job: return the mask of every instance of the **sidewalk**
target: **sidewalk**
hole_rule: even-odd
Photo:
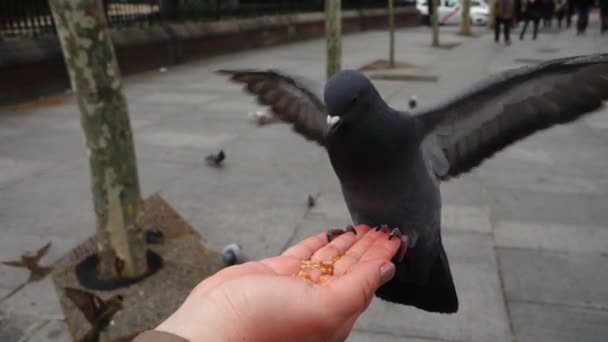
[[[444,241],[461,301],[460,311],[453,316],[437,315],[376,300],[358,322],[349,341],[604,341],[608,335],[608,134],[608,110],[602,110],[578,122],[540,133],[503,151],[471,173],[443,185],[444,211]],[[221,68],[276,68],[322,80],[324,73],[324,40],[312,41],[246,52],[169,68],[166,72],[150,72],[125,79],[136,144],[142,190],[146,196],[158,191],[196,227],[211,248],[219,249],[230,242],[240,242],[249,258],[259,258],[277,253],[308,235],[350,222],[335,176],[323,149],[297,136],[286,125],[254,126],[245,115],[259,106],[236,85],[211,72]],[[15,112],[0,107],[0,260],[8,260],[52,241],[47,261],[58,258],[95,231],[89,183],[89,172],[75,100],[69,95],[62,104]],[[494,43],[490,34],[479,28],[480,38],[464,38],[455,34],[455,28],[442,27],[442,43],[462,43],[453,49],[431,49],[428,28],[405,29],[397,33],[397,60],[417,65],[416,73],[439,77],[439,82],[408,82],[374,81],[383,96],[393,106],[405,109],[410,94],[416,94],[423,105],[492,72],[556,57],[605,51],[608,37],[601,37],[593,25],[585,37],[576,37],[573,30],[558,34],[540,34],[538,41],[513,41],[512,47]],[[0,304],[0,341],[65,341],[69,339],[50,278],[30,285]],[[356,68],[388,54],[388,33],[373,31],[344,37],[343,68]],[[0,298],[26,279],[26,271],[0,266]],[[227,152],[225,169],[208,168],[203,157],[222,148]],[[321,193],[317,205],[309,211],[306,202],[307,195]]]

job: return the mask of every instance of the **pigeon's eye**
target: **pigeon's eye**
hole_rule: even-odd
[[[356,96],[351,100],[351,104],[353,104],[357,102],[358,100],[358,96]]]

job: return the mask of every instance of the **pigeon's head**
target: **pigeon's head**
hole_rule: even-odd
[[[328,113],[327,120],[327,124],[331,132],[336,130],[343,125],[354,122],[370,111],[370,105],[374,103],[379,95],[370,80],[363,73],[353,70],[345,70],[337,73],[330,78],[325,85],[324,96],[325,105]]]

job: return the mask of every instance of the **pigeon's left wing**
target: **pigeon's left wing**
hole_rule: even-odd
[[[327,132],[326,111],[322,95],[323,86],[311,80],[300,77],[291,76],[272,70],[265,71],[257,70],[219,70],[220,74],[229,75],[233,81],[245,84],[248,91],[254,95],[261,104],[270,106],[275,116],[282,120],[293,125],[294,130],[308,139],[323,145]]]
[[[498,151],[512,143],[539,130],[547,128],[556,124],[570,122],[600,107],[603,101],[608,99],[608,54],[572,57],[552,60],[538,65],[509,70],[489,77],[477,83],[462,93],[437,105],[418,110],[413,113],[420,120],[426,135],[426,145],[437,145],[449,163],[447,168],[437,167],[433,168],[439,178],[446,179],[467,172]],[[436,144],[430,144],[428,140],[436,139]],[[431,151],[435,156],[437,151]]]
[[[68,287],[64,289],[66,295],[78,308],[83,314],[87,320],[90,324],[94,324],[98,319],[102,312],[103,300],[95,294],[84,291],[74,288]]]

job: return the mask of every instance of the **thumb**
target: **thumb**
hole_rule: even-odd
[[[332,287],[335,287],[339,301],[342,305],[340,307],[342,313],[348,315],[363,312],[369,305],[376,290],[385,283],[392,279],[395,274],[395,267],[393,263],[384,259],[375,259],[354,265],[347,273],[332,282]],[[336,296],[336,292],[331,295]]]

